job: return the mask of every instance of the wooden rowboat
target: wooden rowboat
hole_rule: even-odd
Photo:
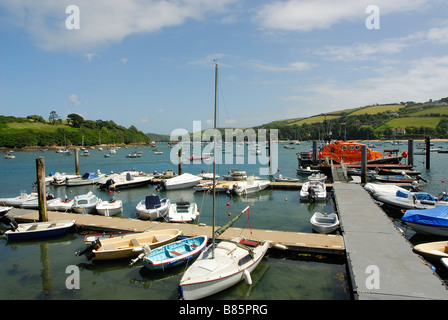
[[[105,239],[99,239],[92,243],[91,246],[82,251],[76,252],[78,256],[85,254],[90,261],[90,259],[97,260],[108,260],[126,258],[133,258],[138,256],[143,250],[143,245],[147,245],[152,249],[156,248],[175,241],[182,232],[178,229],[168,229],[164,230],[160,230],[150,231]]]
[[[448,246],[448,241],[436,241],[438,242],[434,242],[424,243],[414,246],[414,251],[424,256],[432,258],[448,258],[448,248],[446,253],[445,251],[445,247]]]

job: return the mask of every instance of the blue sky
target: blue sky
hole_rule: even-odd
[[[242,127],[255,126],[275,120],[310,116],[325,112],[374,104],[439,99],[448,96],[448,2],[441,0],[338,0],[286,0],[282,1],[244,0],[167,0],[163,1],[139,0],[1,0],[0,9],[0,114],[22,117],[35,113],[47,118],[54,109],[64,120],[69,113],[77,113],[89,120],[111,120],[126,127],[135,125],[140,131],[167,134],[178,127],[192,131],[193,121],[201,121],[203,130],[212,126],[214,97],[214,58],[219,63],[219,127]],[[79,29],[67,29],[65,20],[74,23],[66,9],[70,4],[79,7]],[[378,30],[366,28],[366,22],[373,12],[365,9],[372,4],[379,10]]]

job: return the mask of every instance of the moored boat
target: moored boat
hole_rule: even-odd
[[[20,207],[21,204],[27,201],[37,199],[38,195],[38,193],[34,191],[29,194],[24,192],[22,192],[19,196],[7,198],[0,198],[0,204],[6,206]]]
[[[196,237],[188,238],[171,243],[165,245],[152,250],[146,245],[143,246],[143,253],[136,259],[131,262],[134,263],[138,260],[141,260],[143,265],[147,268],[151,270],[165,269],[179,265],[197,257],[204,249],[208,240],[208,236],[200,236]]]
[[[180,175],[169,179],[163,179],[161,184],[159,187],[163,188],[167,190],[172,190],[177,189],[188,188],[192,187],[202,180],[202,178],[188,173],[184,173]]]
[[[414,246],[414,251],[422,255],[423,256],[431,258],[448,258],[448,242],[446,241],[435,241],[437,242],[432,242],[419,244]]]
[[[66,185],[69,186],[73,186],[88,185],[97,183],[100,179],[104,177],[106,175],[99,172],[95,173],[96,172],[86,172],[82,177],[78,178],[69,179],[68,177],[66,180]]]
[[[79,256],[85,254],[90,261],[90,259],[97,260],[108,260],[126,258],[133,258],[138,256],[143,250],[142,246],[146,244],[152,249],[156,248],[175,241],[182,232],[178,229],[167,229],[163,230],[147,231],[146,232],[131,234],[118,237],[103,239],[99,239],[92,243],[89,247],[81,251],[75,253]]]
[[[139,202],[136,207],[135,212],[137,218],[143,220],[155,220],[163,218],[167,215],[170,204],[170,200],[166,198],[160,199],[158,195],[153,194],[145,197],[145,199]]]
[[[38,222],[30,223],[18,224],[17,229],[13,230],[9,230],[4,233],[8,240],[15,240],[30,239],[41,238],[59,235],[64,233],[68,231],[75,224],[75,220],[63,220],[61,221]]]
[[[99,201],[95,208],[97,213],[104,216],[112,216],[120,213],[123,212],[123,205],[122,200],[116,200],[115,197],[111,197],[110,201]]]
[[[401,219],[417,233],[435,235],[444,236],[448,236],[448,206],[440,206],[432,208],[421,210],[407,210]]]
[[[339,220],[337,214],[333,212],[329,214],[325,213],[315,212],[317,213],[314,213],[310,220],[313,230],[319,233],[324,234],[330,233],[334,231],[339,228]]]
[[[168,214],[168,222],[192,222],[196,219],[199,214],[198,208],[196,203],[191,203],[187,201],[181,201],[170,204]]]
[[[342,161],[346,164],[361,163],[361,148],[364,144],[354,142],[338,140],[333,142],[326,145],[319,151],[318,158],[322,160],[326,158],[331,159],[336,163],[341,163]],[[403,157],[402,155],[396,155],[384,156],[381,152],[373,150],[366,146],[367,162],[371,164],[373,163],[377,164],[386,163],[399,163]]]
[[[265,189],[269,186],[270,182],[271,181],[265,180],[255,180],[254,176],[249,176],[246,181],[240,181],[233,184],[228,187],[227,193],[235,194],[236,195],[240,195],[253,193],[261,191]]]
[[[96,210],[96,206],[101,200],[95,195],[90,191],[86,194],[80,195],[74,197],[74,203],[72,207],[73,211],[85,214],[90,213]]]

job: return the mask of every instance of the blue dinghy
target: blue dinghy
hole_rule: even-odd
[[[417,210],[407,210],[405,214],[403,215],[402,220],[403,221],[417,232],[419,233],[446,236],[448,236],[448,206],[440,206],[429,209]]]
[[[208,240],[208,236],[199,236],[197,237],[187,238],[163,246],[152,250],[143,246],[144,253],[137,258],[142,260],[143,265],[151,270],[161,269],[175,266],[183,263],[199,255],[202,250],[203,252]]]

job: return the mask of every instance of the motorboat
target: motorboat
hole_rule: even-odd
[[[39,200],[37,196],[36,198],[32,199],[29,200],[22,203],[21,203],[20,207],[26,209],[38,209],[39,207]],[[60,201],[61,199],[59,198],[55,198],[53,194],[47,192],[46,195],[46,200],[47,208],[48,210],[48,205],[52,205],[52,204]]]
[[[271,181],[265,180],[255,180],[254,176],[249,176],[246,181],[241,181],[231,185],[228,188],[227,193],[235,194],[236,195],[240,195],[253,193],[261,191],[265,189],[269,186],[270,182]]]
[[[4,234],[8,240],[19,240],[41,238],[59,235],[64,233],[68,231],[75,224],[75,220],[64,220],[60,221],[36,222],[30,223],[18,224],[18,228],[4,232]]]
[[[448,206],[448,197],[446,192],[442,192],[437,199],[431,194],[424,192],[412,192],[405,190],[398,190],[395,195],[391,194],[381,194],[374,197],[379,201],[387,205],[400,209],[423,209],[432,208],[438,206]]]
[[[134,175],[130,172],[126,172],[125,174],[118,174],[116,173],[103,178],[98,183],[99,188],[103,190],[119,190],[137,187],[148,185],[150,181],[154,179],[154,176],[146,175]]]
[[[413,250],[417,253],[422,255],[426,257],[438,259],[443,258],[448,258],[448,243],[445,239],[445,241],[439,241],[419,244],[414,246]]]
[[[98,169],[98,172],[86,172],[82,177],[78,178],[70,179],[66,178],[66,185],[69,186],[73,186],[88,185],[97,183],[101,179],[106,175],[101,173],[100,173]]]
[[[439,206],[433,208],[421,210],[407,210],[401,219],[405,224],[409,226],[418,233],[425,234],[444,236],[448,236],[448,206]]]
[[[313,230],[319,233],[324,234],[330,233],[334,231],[339,228],[339,220],[337,214],[333,212],[329,214],[325,213],[317,212],[315,213],[314,213],[310,220]]]
[[[207,182],[204,182],[194,185],[193,188],[195,191],[210,191],[212,189],[213,185],[213,181],[205,181]]]
[[[0,206],[0,217],[1,217],[8,213],[13,207],[9,206]]]
[[[213,175],[214,177],[213,173],[209,173],[204,171],[202,171],[198,176],[205,180],[213,180]],[[218,175],[216,175],[216,179],[218,179],[221,177]]]
[[[195,220],[199,214],[198,208],[196,203],[192,203],[187,201],[181,201],[170,204],[168,214],[168,222],[191,222]]]
[[[300,193],[300,199],[303,201],[308,201],[312,202],[319,201],[325,201],[327,197],[327,193],[325,183],[321,181],[317,180],[309,180],[305,182],[304,182],[301,189],[300,190],[299,195]]]
[[[111,197],[110,201],[99,201],[95,208],[97,213],[100,215],[107,216],[113,216],[122,212],[123,212],[123,205],[122,200],[116,200],[115,197]]]
[[[184,173],[180,175],[169,179],[163,179],[161,184],[158,188],[162,187],[166,190],[172,190],[177,189],[188,188],[192,187],[202,180],[202,178],[188,173]]]
[[[71,211],[74,203],[74,200],[72,199],[68,199],[66,196],[65,199],[63,199],[57,198],[57,201],[53,201],[49,203],[47,203],[47,209],[51,211],[59,211],[66,212]]]
[[[302,166],[304,165],[300,166],[299,167],[297,170],[298,173],[305,174],[309,174],[318,173],[321,171],[318,169],[313,169],[309,166]]]
[[[27,202],[25,201],[33,200],[37,199],[38,195],[38,193],[34,191],[29,194],[24,192],[22,192],[19,196],[7,198],[0,198],[0,204],[4,206],[20,207],[22,203]]]
[[[297,178],[286,177],[281,174],[280,173],[278,177],[275,177],[275,181],[278,182],[298,182],[299,179]]]
[[[364,144],[348,141],[337,140],[324,146],[318,153],[318,158],[324,160],[325,158],[332,159],[334,163],[339,163],[343,162],[347,164],[361,163],[361,148]],[[366,146],[367,163],[370,164],[395,163],[399,163],[403,157],[402,155],[392,155],[384,156],[381,152],[373,150]]]
[[[145,199],[139,202],[136,207],[135,212],[137,218],[143,220],[155,220],[163,218],[167,215],[170,204],[170,200],[165,198],[160,199],[158,195],[153,194],[145,197]]]
[[[90,213],[95,211],[97,205],[101,200],[95,195],[90,191],[86,194],[80,195],[74,197],[74,203],[72,207],[73,211],[77,213],[81,213],[85,214]]]
[[[247,175],[246,171],[241,171],[237,169],[232,169],[225,175],[223,175],[223,180],[234,181],[242,181],[247,179]]]
[[[395,196],[398,191],[407,192],[408,190],[402,187],[393,184],[373,183],[369,183],[371,182],[364,184],[364,189],[370,193],[374,198],[376,198],[381,195],[390,195]]]
[[[143,265],[147,268],[151,270],[165,269],[171,267],[173,267],[187,262],[198,256],[204,249],[208,240],[208,236],[200,236],[196,237],[186,238],[157,248],[152,251],[147,244],[143,246],[143,252],[145,253],[140,254],[138,258],[132,261],[132,264],[139,260],[141,260]]]
[[[81,251],[76,252],[77,256],[85,255],[90,260],[109,260],[127,258],[134,258],[143,252],[143,245],[148,245],[151,250],[169,243],[176,241],[181,233],[180,229],[163,229],[157,230],[149,231],[104,239],[98,239],[92,242],[90,246]]]
[[[78,179],[82,177],[81,175],[73,174],[69,174],[56,172],[56,173],[47,177],[46,178],[46,183],[49,182],[49,184],[54,185],[66,185],[66,180],[69,179]]]

